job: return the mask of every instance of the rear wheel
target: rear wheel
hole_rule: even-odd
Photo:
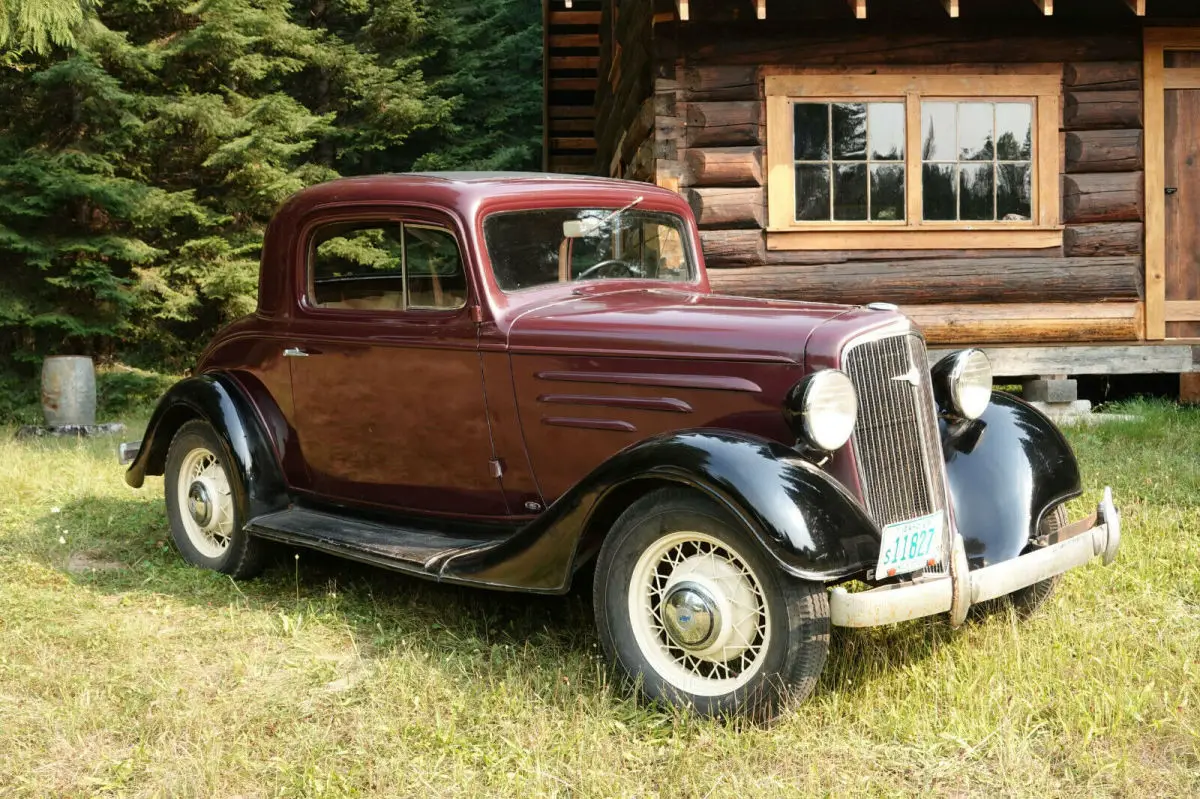
[[[173,540],[185,560],[192,564],[240,578],[251,577],[261,572],[264,561],[265,544],[249,535],[243,528],[245,520],[239,497],[244,493],[234,483],[237,474],[226,461],[225,448],[216,432],[206,421],[194,420],[184,424],[172,440],[168,453],[164,478],[167,510]]]
[[[803,698],[811,692],[826,660],[829,640],[828,598],[823,584],[799,580],[786,574],[762,552],[761,545],[721,508],[703,496],[687,490],[667,489],[650,493],[630,506],[617,522],[601,550],[594,580],[594,604],[599,635],[606,654],[652,699],[691,706],[705,715],[744,713],[761,719],[775,715],[785,698]]]
[[[970,609],[975,618],[986,618],[1011,607],[1021,619],[1028,618],[1036,613],[1052,595],[1061,575],[1055,576],[1013,592],[1009,595],[980,603]],[[1056,533],[1068,524],[1068,519],[1065,506],[1060,505],[1044,517],[1039,527],[1039,537]]]

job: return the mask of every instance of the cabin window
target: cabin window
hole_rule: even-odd
[[[773,249],[1033,248],[1060,246],[1058,144],[1061,80],[1059,75],[868,75],[773,75],[767,77],[768,246]]]
[[[921,104],[922,211],[924,221],[972,221],[1028,223],[1032,221],[1033,127],[1033,106],[1031,102],[928,101]]]
[[[794,135],[796,219],[800,221],[903,221],[905,217],[904,179],[905,109],[901,102],[846,103],[817,103],[795,102],[794,107]]]

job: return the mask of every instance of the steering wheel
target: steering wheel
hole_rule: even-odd
[[[574,278],[574,280],[587,280],[596,277],[623,277],[640,278],[645,277],[645,270],[641,267],[616,258],[601,261],[586,269]]]

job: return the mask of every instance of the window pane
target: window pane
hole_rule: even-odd
[[[871,220],[876,221],[903,221],[905,217],[906,202],[905,197],[905,168],[901,165],[871,165]]]
[[[829,156],[829,106],[825,104],[797,103],[794,107],[794,160],[811,161],[828,160]]]
[[[403,290],[401,228],[399,224],[373,223],[365,226],[360,223],[329,226],[318,231],[313,244],[310,272],[312,302],[319,307],[366,310],[399,310],[403,308]]]
[[[956,143],[957,139],[956,103],[931,103],[922,103],[922,159],[928,161],[953,161],[957,159]]]
[[[834,160],[860,160],[866,158],[866,104],[834,104],[832,111],[833,137]]]
[[[958,103],[958,120],[960,161],[977,161],[992,160],[994,155],[994,106],[989,103]]]
[[[794,168],[796,173],[795,192],[797,221],[817,221],[830,219],[830,168],[826,165],[798,165]]]
[[[923,169],[923,218],[932,221],[952,221],[957,219],[956,165],[948,164],[924,164]]]
[[[994,184],[994,168],[992,164],[963,164],[960,168],[960,219],[964,221],[971,220],[995,221]]]
[[[867,166],[863,164],[835,164],[834,219],[840,221],[856,221],[867,220]]]
[[[1032,159],[1032,106],[1027,103],[1002,103],[996,105],[996,144],[998,161],[1019,161]]]
[[[868,107],[868,130],[870,142],[870,158],[874,160],[900,160],[904,158],[906,114],[905,107],[902,103],[871,103]]]
[[[1032,189],[1031,182],[1032,170],[1030,164],[1001,164],[998,168],[998,183],[997,190],[998,218],[1003,221],[1029,221],[1032,217]]]
[[[1164,65],[1168,68],[1189,68],[1200,67],[1200,51],[1169,50],[1164,53]]]
[[[463,307],[466,300],[466,287],[465,276],[456,240],[448,230],[408,225],[405,230],[409,298],[408,307],[442,309]]]

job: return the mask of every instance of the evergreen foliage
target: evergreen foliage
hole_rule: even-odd
[[[0,185],[0,358],[27,374],[47,354],[71,352],[183,367],[216,327],[252,309],[265,222],[284,198],[304,186],[342,175],[423,169],[525,169],[536,165],[540,148],[541,58],[540,2],[531,0],[109,0],[92,6],[66,0],[0,0]]]

